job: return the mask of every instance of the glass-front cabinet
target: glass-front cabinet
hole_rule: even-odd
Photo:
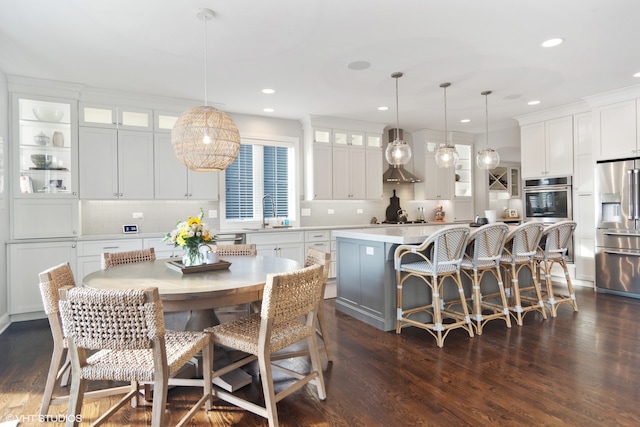
[[[465,144],[455,144],[455,148],[459,155],[459,158],[455,168],[455,174],[454,193],[455,197],[469,197],[473,196],[473,168],[475,159],[472,158],[472,149],[471,145]]]
[[[40,197],[77,198],[77,108],[76,101],[31,96],[25,97],[13,94],[14,128],[13,156],[14,196],[20,198]]]

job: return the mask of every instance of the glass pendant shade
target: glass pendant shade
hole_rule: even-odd
[[[487,147],[479,151],[476,158],[476,162],[477,166],[481,169],[488,170],[496,168],[500,162],[500,157],[498,152],[489,147],[489,143],[488,114],[488,95],[492,93],[491,91],[485,91],[480,94],[485,96],[486,127],[486,135]]]
[[[206,24],[208,20],[213,19],[214,13],[211,9],[201,8],[195,16],[204,21],[204,86],[205,90],[204,105],[190,109],[180,115],[172,129],[171,140],[174,152],[179,161],[191,170],[199,172],[212,172],[224,170],[234,162],[237,157],[240,147],[240,134],[233,120],[225,113],[213,107],[207,106],[207,47]]]
[[[500,158],[498,152],[490,148],[486,148],[479,151],[477,155],[476,160],[477,166],[481,169],[489,170],[497,167],[500,162]]]
[[[387,162],[391,165],[399,166],[400,165],[406,165],[409,161],[411,159],[412,153],[411,147],[406,143],[402,140],[396,139],[394,141],[389,143],[385,151],[385,157]]]
[[[454,146],[448,144],[448,138],[449,135],[447,127],[447,114],[446,89],[452,85],[447,82],[440,85],[444,92],[444,106],[445,144],[438,147],[435,154],[435,160],[438,167],[443,168],[447,168],[454,167],[457,163],[459,155]]]
[[[435,154],[435,159],[437,166],[443,168],[447,168],[454,167],[457,163],[459,155],[455,147],[448,145],[441,145],[437,150]]]
[[[240,137],[239,132],[235,124],[227,114],[211,106],[200,106],[188,110],[180,115],[172,130],[171,139],[174,152],[181,163],[191,170],[201,172],[223,171],[234,162],[239,152],[240,146]]]

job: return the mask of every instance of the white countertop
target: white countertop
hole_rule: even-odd
[[[423,242],[428,236],[444,227],[455,225],[468,226],[468,224],[457,224],[445,223],[441,224],[433,223],[416,226],[399,226],[372,228],[373,227],[355,229],[335,230],[332,234],[338,238],[346,238],[400,244],[418,244]]]

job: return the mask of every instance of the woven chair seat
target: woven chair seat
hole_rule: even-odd
[[[540,249],[538,249],[534,257],[537,260],[541,260],[545,259],[550,260],[559,260],[563,258],[564,254],[560,252],[546,252]]]
[[[528,256],[514,256],[507,254],[503,254],[500,260],[501,263],[506,263],[510,264],[514,262],[517,264],[521,264],[530,262],[532,257]]]
[[[107,378],[117,381],[127,381],[152,382],[154,378],[154,372],[153,353],[151,349],[144,349],[140,350],[101,350],[87,359],[87,365],[82,368],[82,377],[91,380],[100,380]],[[206,333],[202,332],[182,332],[166,331],[165,342],[169,375],[174,374],[199,352],[199,348],[204,344],[207,338]]]
[[[435,275],[433,274],[437,272],[437,275],[452,274],[457,271],[457,266],[453,264],[438,264],[437,269],[434,269],[432,264],[425,261],[421,262],[417,262],[402,264],[400,270],[401,271]]]
[[[496,267],[496,262],[493,260],[478,260],[476,267],[479,269],[485,269],[492,268]],[[473,269],[474,265],[473,261],[470,257],[465,255],[461,263],[461,268],[466,269]]]
[[[212,334],[216,343],[236,349],[254,355],[258,354],[258,343],[260,334],[261,318],[260,313],[256,313],[241,319],[240,319],[208,329]],[[300,322],[290,322],[292,323],[274,325],[271,334],[270,346],[271,352],[275,352],[285,348],[290,345],[303,339],[314,332],[312,328]]]

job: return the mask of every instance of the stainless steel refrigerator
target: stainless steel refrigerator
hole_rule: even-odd
[[[631,297],[640,298],[640,158],[597,162],[595,175],[596,217],[596,287],[599,292],[612,293]]]

